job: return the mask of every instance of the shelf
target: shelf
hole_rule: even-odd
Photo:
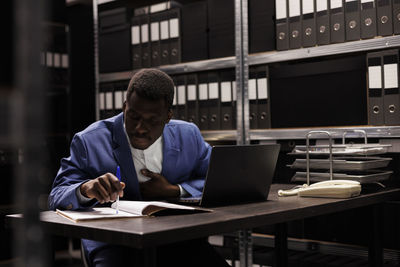
[[[225,68],[235,68],[235,57],[226,57],[224,58],[213,59],[191,62],[182,63],[171,65],[167,65],[155,67],[171,75],[178,74],[203,71],[220,69]],[[125,72],[105,73],[100,73],[99,78],[100,82],[109,82],[123,80],[129,80],[132,76],[133,71],[123,71]]]
[[[276,51],[249,55],[249,65],[253,65],[270,63],[294,60],[333,55],[367,51],[371,50],[391,48],[400,46],[400,35],[395,36],[379,37],[372,39],[362,40],[328,45],[297,49],[282,51]]]
[[[397,36],[379,37],[372,39],[355,41],[308,48],[295,49],[284,51],[278,51],[266,52],[249,55],[248,62],[250,66],[253,65],[263,64],[286,61],[341,54],[367,51],[371,50],[391,48],[400,46],[400,35]],[[156,67],[171,75],[227,68],[235,68],[235,57],[227,57],[223,58],[213,59],[191,62],[170,65]],[[123,71],[125,72],[105,73],[100,73],[100,82],[109,82],[123,80],[130,80],[133,72],[131,71]]]
[[[237,131],[235,130],[209,130],[207,131],[201,131],[201,133],[203,137],[206,141],[236,141],[237,137]]]
[[[364,130],[367,134],[368,138],[400,138],[400,126],[383,126],[375,127],[371,126],[359,127],[352,127],[327,127],[303,128],[287,129],[289,128],[281,129],[273,129],[251,130],[249,134],[251,140],[273,140],[296,139],[306,139],[306,134],[310,131],[328,131],[332,134],[332,138],[342,138],[343,133],[350,130]],[[349,133],[349,137],[355,134]]]

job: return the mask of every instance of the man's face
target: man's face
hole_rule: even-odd
[[[131,144],[134,148],[143,150],[147,148],[157,140],[162,134],[165,124],[168,123],[172,116],[172,114],[167,107],[164,99],[156,100],[151,100],[138,96],[135,91],[129,96],[131,97],[124,102],[124,116],[126,131]]]

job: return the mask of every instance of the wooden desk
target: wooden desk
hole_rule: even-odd
[[[97,240],[140,248],[149,248],[168,243],[203,237],[211,235],[231,232],[274,224],[281,225],[289,221],[347,210],[355,208],[379,204],[389,200],[400,198],[400,188],[386,189],[379,192],[371,193],[348,199],[302,198],[297,196],[285,197],[277,197],[277,189],[288,189],[294,185],[273,184],[271,189],[268,201],[262,202],[214,208],[214,212],[186,215],[144,218],[102,220],[96,221],[74,223],[50,211],[43,212],[41,218],[45,231],[50,234]],[[5,221],[10,225],[18,223],[20,216],[16,215],[8,215]],[[377,243],[378,248],[374,250],[382,259],[382,249]],[[286,236],[284,230],[280,234],[280,240],[284,240]],[[285,241],[277,248],[285,250]],[[278,255],[286,255],[283,251],[278,251]],[[277,264],[285,265],[285,260]]]

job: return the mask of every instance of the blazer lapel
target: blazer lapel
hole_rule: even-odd
[[[166,125],[163,132],[163,141],[164,143],[163,154],[162,175],[170,181],[174,181],[175,177],[173,177],[173,173],[175,173],[177,159],[180,151],[180,147],[179,144],[177,144],[175,139],[173,133],[168,125]]]
[[[125,133],[123,123],[123,113],[121,113],[116,119],[113,130],[113,136],[114,148],[113,153],[117,163],[121,169],[121,179],[126,185],[124,192],[124,198],[129,199],[136,200],[141,198],[138,181],[135,168],[133,162],[130,146]]]

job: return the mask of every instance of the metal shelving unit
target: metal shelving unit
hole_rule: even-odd
[[[172,75],[229,68],[236,68],[237,92],[238,99],[237,106],[237,130],[229,130],[203,131],[202,134],[207,141],[229,141],[236,140],[240,143],[246,143],[252,140],[274,140],[297,139],[304,139],[307,132],[316,128],[320,130],[328,130],[332,132],[334,137],[339,136],[345,131],[349,129],[357,129],[366,130],[368,137],[379,138],[396,138],[400,137],[400,126],[363,126],[296,128],[262,129],[253,130],[248,127],[249,122],[248,118],[249,108],[247,93],[248,70],[248,66],[304,59],[361,52],[400,47],[400,35],[384,37],[320,46],[282,51],[276,51],[266,52],[248,55],[248,39],[247,0],[235,0],[235,12],[236,56],[182,63],[171,65],[165,65],[158,68]],[[98,68],[96,63],[96,93],[100,82],[108,82],[124,80],[130,80],[133,71],[129,71],[110,73],[99,73]],[[97,5],[103,2],[100,0],[93,0],[95,35],[96,62],[98,62],[97,53]],[[98,114],[98,108],[96,110]]]

